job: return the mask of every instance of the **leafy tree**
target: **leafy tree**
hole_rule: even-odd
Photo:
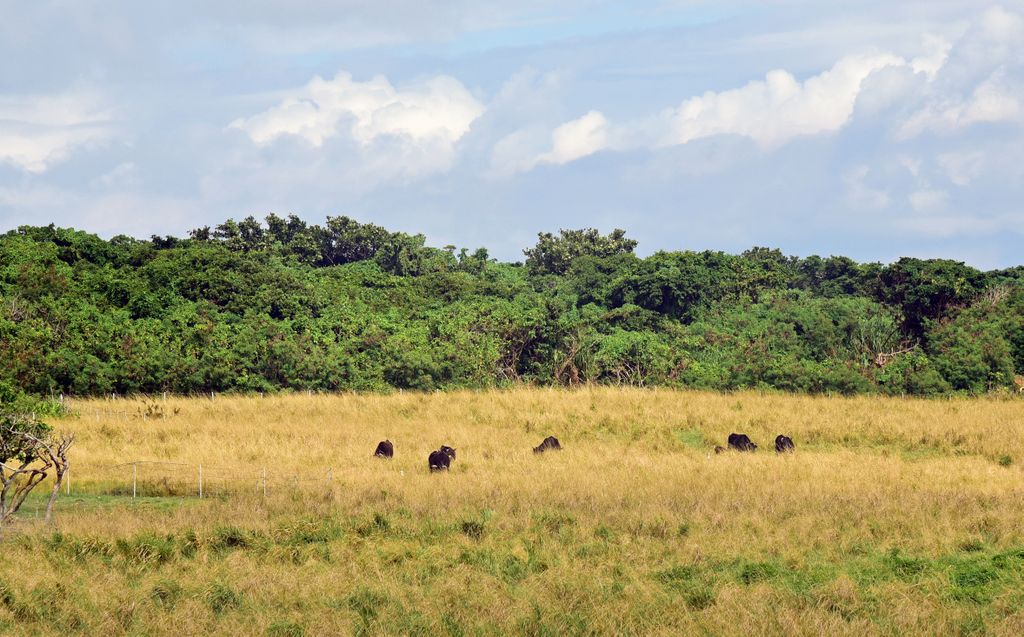
[[[882,300],[902,309],[904,328],[909,336],[920,339],[924,337],[930,323],[948,316],[956,309],[969,305],[986,287],[986,278],[983,273],[960,262],[939,259],[929,260],[902,258],[894,264],[882,270],[880,274],[880,295]]]
[[[608,236],[601,235],[597,229],[587,229],[571,230],[561,229],[558,236],[548,233],[538,233],[538,243],[532,248],[524,250],[526,257],[526,265],[531,275],[537,276],[549,274],[563,275],[567,272],[575,259],[584,256],[604,257],[633,252],[638,242],[625,238],[625,230],[615,229]]]
[[[953,261],[905,259],[886,267],[838,257],[797,259],[770,248],[755,248],[737,256],[719,252],[660,252],[641,259],[620,230],[604,237],[592,229],[543,234],[524,264],[496,262],[486,251],[428,247],[423,236],[391,231],[345,217],[330,217],[323,226],[272,214],[259,223],[253,216],[193,231],[188,239],[115,237],[107,240],[74,229],[24,226],[0,236],[0,394],[20,403],[59,393],[258,391],[305,389],[382,391],[395,387],[429,389],[490,386],[512,382],[662,384],[727,390],[764,387],[806,392],[942,393],[999,389],[1024,372],[1024,284],[1018,267],[986,274]]]

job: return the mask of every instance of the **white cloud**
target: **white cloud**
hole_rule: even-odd
[[[1020,121],[1024,112],[1019,95],[1022,89],[1012,86],[1007,80],[1002,69],[996,71],[972,90],[969,97],[963,98],[953,95],[939,95],[907,119],[897,132],[898,139],[906,140],[926,132],[944,133],[948,134],[975,124]]]
[[[748,137],[767,147],[777,146],[799,136],[838,130],[849,120],[862,82],[873,72],[888,66],[898,66],[906,63],[900,58],[892,55],[858,56],[844,57],[830,69],[801,83],[790,73],[784,70],[771,70],[762,81],[753,81],[740,88],[721,92],[710,92],[684,101],[674,114],[667,143],[681,144],[704,137],[725,134],[734,134]]]
[[[948,58],[952,45],[943,38],[927,34],[924,38],[925,45],[929,50],[926,54],[913,58],[910,63],[912,70],[916,73],[924,73],[929,79],[933,79],[946,62]]]
[[[855,209],[862,209],[879,210],[888,207],[891,202],[891,198],[885,190],[869,185],[868,180],[870,169],[865,165],[861,165],[848,170],[843,176],[843,183],[845,188],[847,201]]]
[[[949,197],[945,191],[927,188],[912,192],[909,196],[909,200],[912,207],[916,212],[928,212],[943,209],[948,201]]]
[[[1019,42],[1024,39],[1024,18],[997,6],[982,13],[949,50],[942,66],[930,75],[932,81],[913,97],[914,109],[896,128],[896,138],[904,141],[926,133],[945,135],[953,134],[980,123],[1024,122],[1024,87],[1020,80],[1020,70],[1024,60]]]
[[[140,182],[137,165],[133,162],[124,162],[116,166],[111,170],[91,180],[90,181],[90,186],[95,189],[106,190],[130,190],[139,186]]]
[[[762,81],[753,81],[740,88],[718,92],[709,92],[686,100],[679,106],[648,117],[614,125],[599,111],[592,110],[582,117],[563,123],[551,132],[549,151],[536,152],[536,132],[525,129],[509,134],[496,145],[491,163],[504,167],[499,172],[506,174],[527,171],[540,164],[565,164],[605,149],[658,148],[685,144],[695,140],[722,135],[736,135],[752,139],[763,147],[777,147],[799,136],[836,131],[849,121],[863,81],[874,72],[890,66],[907,66],[907,61],[892,55],[846,56],[828,70],[801,83],[786,70],[771,70]]]
[[[91,193],[38,183],[29,186],[14,188],[0,186],[0,217],[6,226],[39,225],[50,222],[73,225],[81,229],[107,236],[126,234],[134,236],[147,236],[153,233],[181,232],[181,228],[196,227],[198,219],[196,202],[183,197],[163,196],[152,193],[137,194],[114,192]]]
[[[886,117],[897,142],[903,142],[926,131],[947,132],[986,122],[1024,121],[1024,89],[1016,79],[1024,57],[1012,46],[1024,33],[1024,19],[997,6],[978,17],[970,28],[962,29],[953,44],[942,36],[924,35],[919,55],[907,58],[889,53],[848,55],[838,60],[831,68],[802,81],[785,69],[770,70],[762,80],[755,80],[737,88],[708,92],[684,100],[679,106],[623,122],[612,123],[597,109],[554,128],[547,147],[538,142],[537,126],[528,126],[506,136],[495,147],[491,162],[505,166],[504,175],[531,170],[539,164],[565,164],[602,150],[655,149],[686,144],[699,139],[728,135],[751,139],[764,149],[772,151],[796,138],[837,132],[857,117]],[[860,203],[881,201],[881,197],[849,182],[860,178],[849,172],[846,187]],[[922,193],[917,200],[922,207],[931,207],[935,203]],[[906,166],[916,177],[920,166]]]
[[[978,151],[971,152],[953,152],[939,154],[936,159],[938,164],[952,183],[962,187],[969,185],[974,179],[981,175],[985,164],[985,154]]]
[[[980,23],[986,34],[993,40],[999,42],[1018,42],[1021,35],[1024,30],[1024,20],[1018,15],[1007,10],[997,5],[990,8],[982,15]]]
[[[540,164],[565,164],[588,156],[603,150],[608,144],[608,121],[599,111],[592,111],[582,117],[562,124],[551,133],[551,150],[521,162],[514,166],[515,170],[528,170]],[[504,145],[502,155],[511,155],[509,146],[513,146],[526,134],[521,131],[508,136],[501,141]]]
[[[98,97],[90,93],[78,91],[59,95],[38,95],[0,96],[0,161],[7,162],[33,173],[42,173],[55,164],[67,159],[77,148],[112,137],[111,112],[102,105]]]
[[[416,85],[397,89],[382,75],[365,82],[354,81],[349,73],[341,72],[330,81],[317,77],[275,106],[254,116],[235,120],[229,127],[243,130],[256,144],[265,145],[282,136],[298,136],[317,148],[336,136],[350,139],[371,155],[375,151],[386,156],[377,158],[404,164],[412,153],[419,159],[408,163],[413,172],[443,169],[450,165],[454,145],[468,130],[485,109],[459,81],[447,76],[436,76]],[[423,166],[424,153],[432,157],[431,166]]]
[[[514,131],[504,136],[495,143],[490,155],[490,176],[499,178],[508,177],[521,172],[526,172],[534,168],[540,156],[538,149],[543,148],[546,141],[544,131],[535,127],[531,127]]]
[[[1010,213],[985,217],[975,216],[933,216],[913,217],[895,220],[893,226],[899,231],[910,235],[944,239],[970,237],[989,237],[996,234],[1020,234],[1020,228],[1024,226],[1024,214]]]
[[[552,150],[538,157],[536,162],[541,163],[563,164],[587,156],[605,148],[608,142],[608,133],[609,123],[603,114],[597,111],[591,111],[581,117],[568,122],[556,128],[552,134]]]

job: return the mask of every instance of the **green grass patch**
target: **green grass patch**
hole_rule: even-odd
[[[705,450],[712,445],[699,429],[677,429],[672,431],[677,441],[686,447],[701,450]]]

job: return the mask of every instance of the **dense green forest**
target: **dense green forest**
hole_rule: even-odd
[[[521,263],[499,263],[486,252],[427,247],[423,236],[398,233],[343,217],[328,217],[323,226],[273,215],[261,222],[251,218],[193,230],[188,238],[116,236],[108,241],[86,232],[53,227],[22,227],[0,236],[0,396],[153,392],[433,389],[491,386],[523,382],[539,384],[613,383],[718,389],[765,388],[804,392],[915,394],[974,393],[1014,387],[1015,376],[1024,373],[1024,267],[985,273],[955,261],[905,258],[889,265],[861,264],[845,257],[790,257],[775,249],[755,248],[736,256],[720,252],[660,252],[640,259],[622,230],[605,235],[589,229],[540,235]]]

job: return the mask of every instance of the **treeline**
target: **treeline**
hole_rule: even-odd
[[[117,236],[108,241],[82,231],[53,227],[22,227],[0,237],[0,398],[11,401],[24,392],[35,395],[221,391],[441,389],[527,382],[542,384],[614,383],[719,389],[766,388],[806,392],[915,394],[974,393],[1014,387],[1015,376],[1024,373],[1024,267],[985,273],[955,261],[904,258],[893,264],[859,263],[844,257],[790,257],[775,249],[755,248],[736,256],[719,252],[660,252],[643,259],[633,253],[636,243],[617,230],[608,236],[589,229],[541,235],[522,263],[499,263],[486,252],[427,247],[423,235],[410,235],[340,217],[328,217],[323,226],[271,215],[261,222],[251,218],[193,230],[188,238]]]

